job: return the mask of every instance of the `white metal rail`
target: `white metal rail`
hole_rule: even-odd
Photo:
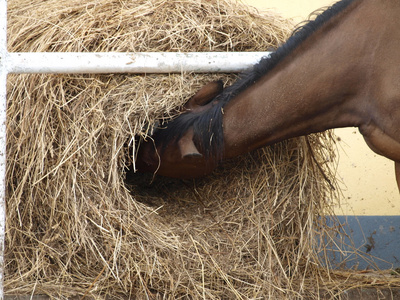
[[[6,204],[5,200],[6,182],[6,80],[9,73],[21,74],[26,73],[170,73],[193,72],[240,72],[250,67],[257,62],[264,56],[269,55],[270,52],[210,52],[168,53],[164,52],[130,53],[11,53],[7,52],[7,0],[0,0],[0,300],[3,299],[4,261],[4,248],[6,217]]]
[[[227,73],[238,72],[250,67],[258,61],[269,52],[157,52],[123,53],[112,52],[102,53],[64,53],[54,52],[52,53],[5,53],[5,65],[8,73],[108,73],[170,73],[193,72],[202,73],[223,72]]]

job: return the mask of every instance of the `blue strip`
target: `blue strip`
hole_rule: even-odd
[[[378,269],[394,269],[400,267],[400,216],[338,216],[338,221],[342,226],[340,231],[344,234],[335,236],[335,244],[327,238],[325,240],[325,248],[327,252],[328,264],[333,268],[337,268]],[[331,219],[327,217],[327,222],[328,226],[335,226],[335,222]],[[321,252],[321,258],[325,255]]]

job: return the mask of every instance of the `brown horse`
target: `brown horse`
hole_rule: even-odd
[[[397,182],[400,186],[400,0],[342,0],[296,31],[288,41],[268,57],[263,58],[252,70],[242,75],[236,83],[224,89],[217,83],[212,83],[205,87],[188,102],[183,113],[154,135],[151,141],[144,142],[140,147],[137,160],[138,171],[157,173],[164,176],[183,178],[199,177],[211,172],[221,160],[237,156],[243,153],[290,138],[340,127],[358,127],[371,149],[395,162]]]

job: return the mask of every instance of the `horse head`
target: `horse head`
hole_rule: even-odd
[[[138,172],[150,172],[164,176],[182,178],[191,178],[203,176],[215,168],[217,162],[207,158],[203,150],[196,143],[194,139],[194,131],[192,126],[180,126],[181,123],[188,124],[188,120],[203,113],[205,113],[216,103],[215,97],[223,90],[223,83],[220,81],[213,81],[201,88],[183,107],[182,114],[177,118],[167,123],[166,127],[158,129],[153,136],[144,141],[140,144],[136,161],[136,167]]]

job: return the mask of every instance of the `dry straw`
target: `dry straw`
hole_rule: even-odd
[[[102,75],[12,75],[8,81],[7,201],[6,270],[5,290],[7,294],[46,294],[56,298],[79,296],[148,299],[242,299],[318,297],[320,289],[327,287],[341,289],[331,273],[327,273],[317,255],[320,236],[328,232],[321,216],[330,211],[332,194],[331,185],[335,182],[327,165],[333,156],[332,138],[329,133],[291,140],[247,155],[225,164],[211,176],[197,181],[179,181],[158,178],[151,184],[151,176],[138,175],[125,182],[125,170],[134,154],[127,146],[135,144],[157,120],[171,117],[196,90],[209,81],[220,78],[229,84],[236,76],[231,74],[131,75]],[[288,37],[290,24],[274,14],[263,14],[237,3],[224,0],[48,0],[10,0],[9,5],[9,50],[38,52],[53,51],[264,51],[277,46]]]

